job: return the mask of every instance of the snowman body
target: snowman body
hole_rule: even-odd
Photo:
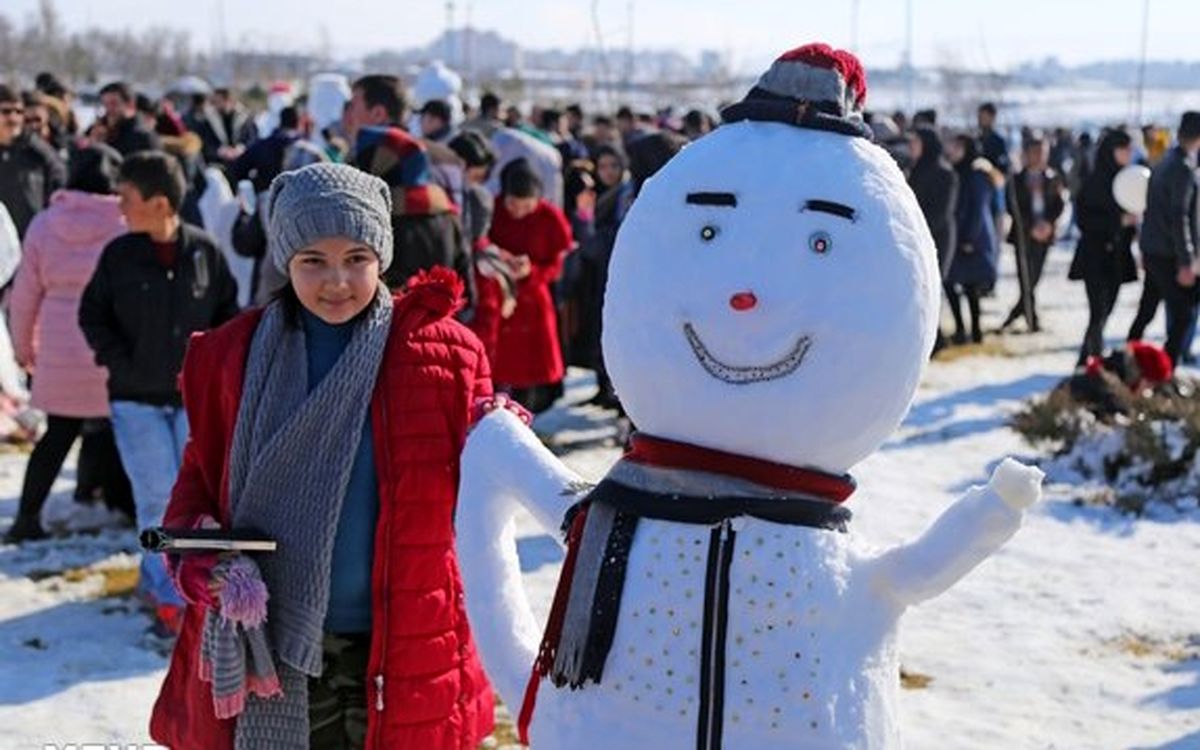
[[[690,748],[836,748],[897,747],[896,706],[898,674],[893,631],[900,609],[869,585],[869,558],[857,551],[851,534],[774,523],[754,518],[739,518],[713,527],[655,520],[641,520],[630,553],[617,628],[601,682],[575,690],[542,684],[530,736],[534,748],[646,747],[667,750]],[[716,584],[710,569],[728,559],[728,585]],[[717,624],[724,617],[724,634]]]
[[[988,486],[968,490],[918,540],[871,556],[847,533],[767,521],[751,513],[708,525],[640,518],[627,553],[618,614],[600,680],[571,689],[546,678],[547,643],[570,644],[557,653],[579,654],[571,606],[561,620],[563,639],[534,621],[521,580],[511,514],[522,505],[547,529],[559,529],[568,507],[582,498],[578,480],[514,416],[501,409],[479,422],[464,448],[457,529],[468,611],[484,663],[505,702],[527,719],[533,750],[855,748],[898,748],[896,624],[904,608],[940,594],[1000,547],[1019,528],[1022,511],[1040,495],[1040,474],[1009,461],[1000,465]],[[608,372],[631,419],[642,435],[775,465],[842,477],[881,445],[907,414],[934,342],[941,296],[935,246],[916,199],[890,155],[864,138],[779,121],[729,123],[688,146],[644,185],[618,233],[605,292],[603,346]],[[698,466],[633,466],[629,456],[609,470],[608,482],[701,504],[720,497],[768,492]],[[822,71],[773,70],[759,82],[823,86]],[[567,559],[589,573],[605,557],[589,554]]]
[[[644,187],[620,231],[606,294],[604,344],[609,371],[636,425],[648,435],[784,463],[844,473],[885,439],[906,412],[932,342],[939,291],[932,242],[911,192],[889,155],[864,139],[770,123],[737,123],[691,144]],[[848,534],[747,518],[734,519],[727,530],[643,519],[631,550],[617,630],[601,682],[570,691],[542,683],[530,736],[536,748],[597,748],[596,726],[606,715],[623,717],[606,725],[604,739],[626,727],[631,735],[611,747],[714,748],[834,748],[895,747],[898,678],[893,632],[902,607],[875,593],[865,559]],[[608,476],[653,491],[681,491],[696,498],[727,490],[755,492],[726,477],[640,471],[621,461]],[[731,538],[728,591],[722,592],[727,631],[720,643],[705,637],[705,613],[715,604],[706,584],[716,533]],[[757,304],[747,311],[730,306],[735,294],[751,293]]]

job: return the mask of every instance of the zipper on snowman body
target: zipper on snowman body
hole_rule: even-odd
[[[697,750],[720,750],[722,744],[725,677],[725,652],[728,618],[730,568],[732,563],[737,534],[732,521],[727,519],[713,528],[711,532],[706,573],[701,661],[700,704],[697,737]]]

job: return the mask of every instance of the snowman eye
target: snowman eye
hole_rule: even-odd
[[[818,231],[811,234],[809,238],[809,246],[812,251],[820,255],[824,255],[830,252],[832,248],[832,239],[829,234],[823,231]]]
[[[700,236],[703,241],[708,242],[712,241],[718,235],[718,229],[711,225],[705,225],[700,232]]]

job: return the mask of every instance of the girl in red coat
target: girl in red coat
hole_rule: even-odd
[[[188,555],[172,562],[176,581],[188,602],[183,628],[151,720],[151,735],[158,743],[178,749],[346,748],[474,750],[493,727],[493,697],[470,635],[454,546],[453,519],[460,456],[472,403],[491,394],[487,359],[476,337],[451,319],[463,290],[457,275],[441,269],[414,278],[406,295],[393,297],[379,281],[392,256],[390,190],[384,181],[346,165],[318,164],[279,176],[269,192],[270,260],[291,280],[278,299],[192,341],[183,370],[182,389],[193,432],[164,522],[168,527],[253,529],[277,540],[277,552],[219,559]]]
[[[480,281],[480,311],[473,326],[484,340],[491,360],[493,376],[498,387],[510,391],[515,399],[535,413],[548,408],[556,397],[564,371],[551,285],[561,274],[564,256],[572,244],[571,226],[562,211],[542,197],[542,184],[526,160],[518,159],[507,165],[501,173],[501,195],[497,197],[489,239],[506,254],[517,281],[516,306],[511,315],[495,320],[500,304],[496,300],[501,290],[496,282],[485,278]]]

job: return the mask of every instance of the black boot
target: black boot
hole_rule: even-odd
[[[1017,306],[1013,308],[1001,326],[999,330],[1003,332],[1013,325],[1017,320],[1023,316],[1023,310],[1019,303]]]
[[[18,516],[14,520],[12,525],[4,537],[4,544],[20,544],[26,542],[43,540],[49,536],[42,527],[39,519],[29,519]]]

